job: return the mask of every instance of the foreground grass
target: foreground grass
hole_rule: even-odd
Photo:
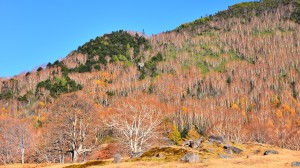
[[[42,163],[44,164],[13,164],[5,165],[1,165],[0,168],[44,168],[42,167],[49,168],[62,168],[70,165],[72,164],[48,164]]]
[[[194,164],[177,162],[149,161],[125,162],[118,164],[111,164],[104,166],[93,166],[90,168],[98,168],[102,167],[109,168],[136,168],[134,167],[141,168],[179,168],[202,168],[206,167],[219,168],[254,168],[252,167],[259,168],[276,168],[291,167],[291,162],[295,161],[300,160],[300,151],[293,151],[281,149],[278,155],[272,155],[264,156],[260,154],[258,155],[249,155],[228,159],[223,159],[217,158],[209,159],[203,163]]]
[[[222,145],[213,145],[205,144],[201,148],[197,150],[193,149],[175,146],[174,147],[158,148],[154,148],[145,153],[141,158],[132,160],[128,159],[124,159],[122,163],[117,164],[113,164],[112,160],[98,161],[91,161],[81,164],[26,164],[22,165],[20,164],[6,165],[0,166],[0,168],[40,168],[44,167],[51,168],[87,168],[85,167],[94,168],[157,168],[200,168],[204,167],[221,168],[225,167],[228,168],[274,168],[291,167],[291,162],[296,161],[300,161],[300,151],[294,151],[288,150],[266,145],[252,144],[235,144],[235,146],[240,148],[244,150],[242,154],[236,155],[229,155],[233,158],[229,159],[221,159],[216,155],[223,152]],[[187,152],[198,153],[202,162],[197,164],[183,163],[178,160]],[[263,152],[268,149],[272,149],[277,150],[280,154],[274,155],[263,156]],[[158,153],[164,154],[164,157],[160,158],[153,157]],[[208,149],[213,149],[214,152],[209,152]]]

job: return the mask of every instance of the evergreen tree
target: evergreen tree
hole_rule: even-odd
[[[178,145],[181,140],[181,135],[176,125],[177,124],[173,124],[172,130],[169,136],[169,140],[170,139],[175,143],[173,144]]]

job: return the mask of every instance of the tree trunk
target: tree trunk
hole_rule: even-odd
[[[21,149],[21,163],[24,164],[25,160],[24,162],[25,158],[25,148],[23,146]]]
[[[83,162],[86,162],[86,155],[87,155],[85,151],[83,154]]]
[[[73,163],[77,161],[78,157],[78,153],[76,151],[72,151],[71,154],[72,161]]]
[[[64,163],[64,156],[63,151],[60,151],[60,157],[59,155],[60,163]]]

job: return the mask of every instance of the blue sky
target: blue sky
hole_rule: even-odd
[[[183,23],[189,22],[206,15],[213,14],[218,11],[227,9],[228,6],[245,1],[241,0],[154,0],[149,1],[133,0],[55,0],[0,0],[0,77],[4,77],[13,76],[25,71],[30,71],[34,68],[65,57],[68,53],[91,39],[109,32],[122,29],[125,30],[142,31],[144,28],[146,35],[156,34],[164,31],[171,30]]]

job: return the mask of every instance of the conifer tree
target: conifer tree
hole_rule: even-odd
[[[173,124],[172,130],[169,136],[169,138],[173,141],[175,145],[178,145],[181,140],[181,135],[176,125],[177,124]]]

